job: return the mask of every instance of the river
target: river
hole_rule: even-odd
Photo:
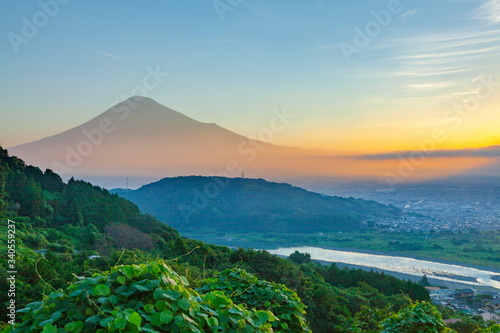
[[[422,277],[425,273],[430,278],[450,282],[475,286],[493,287],[500,290],[499,272],[458,265],[435,262],[405,257],[373,254],[325,249],[316,247],[303,246],[303,247],[280,248],[267,251],[273,254],[287,256],[296,251],[310,254],[312,259],[317,260],[354,265],[373,268],[389,272],[394,272]],[[496,276],[496,280],[492,278]]]

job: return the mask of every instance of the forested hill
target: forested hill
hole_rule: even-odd
[[[7,151],[0,146],[0,212],[7,216],[16,215],[30,218],[34,226],[57,227],[63,227],[70,224],[98,232],[105,232],[116,225],[127,225],[150,231],[154,229],[159,232],[166,232],[176,236],[177,232],[172,228],[159,222],[154,218],[146,214],[142,214],[136,205],[116,195],[111,194],[106,190],[81,180],[70,179],[68,183],[64,183],[60,176],[49,169],[44,172],[37,167],[26,165],[21,159],[9,156]]]
[[[185,177],[166,178],[133,191],[116,189],[111,191],[137,204],[141,210],[150,214],[182,231],[206,229],[221,231],[258,232],[296,232],[331,231],[358,228],[371,220],[382,217],[397,217],[401,213],[398,208],[360,199],[326,196],[284,183],[269,182],[262,179],[229,178],[213,177],[189,176]]]

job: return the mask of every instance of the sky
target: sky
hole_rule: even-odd
[[[375,153],[415,149],[438,131],[444,139],[436,142],[437,148],[450,149],[473,148],[500,144],[500,0],[395,0],[309,1],[289,0],[127,1],[28,0],[0,2],[0,143],[7,148],[56,134],[90,120],[120,101],[136,94],[144,95],[199,121],[213,123],[252,138],[258,138],[261,131],[269,126],[277,109],[295,116],[288,126],[274,136],[272,143],[307,148],[321,148],[347,152]]]

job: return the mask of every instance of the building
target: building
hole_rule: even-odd
[[[492,300],[488,300],[484,301],[484,308],[489,311],[494,312],[500,310],[500,299],[490,299]]]
[[[500,316],[496,315],[492,313],[487,312],[485,313],[481,313],[480,315],[483,319],[483,320],[487,322],[488,321],[494,321],[498,323],[500,323]]]
[[[476,291],[474,289],[470,288],[466,289],[455,290],[455,297],[457,300],[472,301],[475,295],[476,295]]]
[[[455,290],[446,289],[436,288],[438,289],[429,290],[430,297],[433,298],[440,299],[438,298],[449,297],[454,297],[455,295]]]

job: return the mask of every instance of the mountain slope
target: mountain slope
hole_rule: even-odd
[[[191,176],[185,177],[166,178],[133,191],[114,190],[112,191],[137,204],[141,210],[151,214],[166,223],[182,231],[197,230],[205,228],[222,232],[228,231],[251,232],[307,232],[340,230],[358,227],[371,218],[384,216],[395,217],[401,212],[395,207],[389,207],[375,202],[358,199],[325,196],[286,184],[268,182],[262,179],[250,179]]]
[[[320,150],[306,150],[298,148],[279,146],[245,137],[223,128],[213,123],[202,123],[161,105],[149,98],[134,96],[116,105],[88,122],[59,134],[29,143],[9,148],[11,153],[24,159],[27,163],[35,165],[43,169],[49,168],[62,175],[79,177],[94,180],[96,176],[115,180],[111,183],[101,184],[109,188],[122,185],[126,177],[136,178],[138,183],[144,183],[168,176],[199,174],[219,174],[232,177],[240,175],[247,169],[251,169],[253,175],[282,175],[284,165],[295,166],[295,171],[300,172],[306,166],[300,158],[326,153]]]

